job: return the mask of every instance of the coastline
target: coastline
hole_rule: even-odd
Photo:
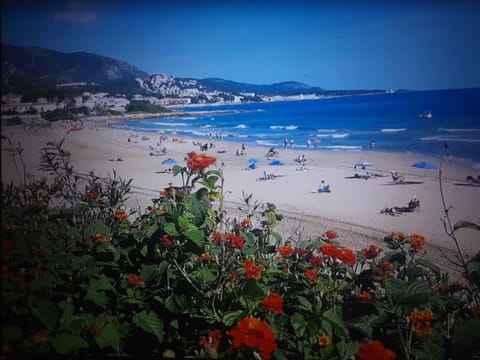
[[[138,134],[128,142],[132,135],[123,130],[105,126],[116,119],[109,118],[84,123],[85,127],[80,131],[70,131],[75,122],[54,123],[47,127],[34,127],[26,130],[21,126],[7,127],[3,132],[15,144],[20,141],[24,148],[24,157],[28,171],[38,176],[45,175],[38,171],[39,151],[48,141],[65,139],[64,147],[71,152],[74,169],[83,174],[93,169],[98,176],[107,176],[114,171],[120,176],[127,179],[133,178],[132,187],[133,195],[129,202],[130,207],[144,209],[159,192],[170,183],[176,185],[182,180],[164,171],[169,167],[160,163],[170,156],[182,165],[187,152],[201,150],[194,142],[213,143],[215,147],[207,150],[208,154],[216,156],[218,165],[225,177],[225,201],[229,216],[238,215],[238,207],[242,200],[242,193],[251,194],[259,203],[273,202],[285,217],[278,229],[284,240],[296,241],[302,238],[315,238],[331,227],[339,233],[340,242],[356,250],[366,247],[372,242],[381,247],[383,237],[392,231],[421,234],[427,238],[427,258],[433,257],[442,267],[449,267],[441,251],[453,256],[455,251],[453,242],[444,231],[441,220],[444,215],[439,188],[438,171],[411,168],[416,156],[401,153],[329,151],[304,151],[296,149],[281,149],[275,159],[281,159],[286,165],[270,166],[265,156],[267,149],[261,146],[247,146],[245,157],[235,155],[241,144],[222,140],[180,138],[165,134],[160,146],[156,145],[160,134],[146,132]],[[450,213],[453,223],[464,219],[477,223],[480,212],[480,187],[462,186],[466,177],[479,171],[465,164],[449,159],[442,163],[443,186],[447,206],[452,206]],[[10,151],[5,151],[9,144],[2,138],[2,181],[19,181]],[[478,232],[463,228],[457,235],[466,255],[470,257],[478,252]],[[418,211],[397,216],[380,213],[384,207],[405,206],[414,195],[422,202]],[[402,173],[412,184],[392,185],[391,171]],[[330,185],[332,192],[327,194],[315,193],[321,179]],[[257,157],[261,162],[255,170],[248,170],[248,158]],[[158,149],[166,147],[166,156],[150,156],[151,147]],[[367,161],[375,165],[364,170],[353,167],[355,163]],[[303,169],[294,159],[304,153],[308,161]],[[379,175],[365,179],[352,177],[356,172],[362,176],[368,173]],[[276,177],[271,180],[262,180],[265,171]],[[438,159],[424,158],[437,163]],[[120,158],[124,161],[111,161]]]

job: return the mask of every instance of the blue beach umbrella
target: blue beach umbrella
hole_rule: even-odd
[[[162,162],[163,165],[172,165],[177,164],[177,161],[175,159],[169,158],[163,161]]]
[[[260,159],[256,158],[252,158],[248,160],[250,164],[251,163],[255,163],[256,164],[261,162]]]
[[[285,165],[283,164],[285,163],[280,160],[275,160],[271,162],[270,161],[269,165],[274,166]]]
[[[438,168],[435,164],[428,162],[424,161],[420,161],[422,162],[419,162],[412,164],[412,168],[413,167],[424,169],[438,169]]]

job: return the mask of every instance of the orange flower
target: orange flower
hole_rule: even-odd
[[[116,210],[115,215],[118,219],[122,221],[127,219],[128,217],[125,211],[120,209],[118,210]]]
[[[325,233],[326,237],[331,240],[337,238],[337,233],[335,231],[331,230],[327,230]]]
[[[358,352],[357,357],[358,360],[394,360],[396,357],[396,353],[387,348],[385,348],[381,342],[377,340],[375,340],[370,343],[362,343]]]
[[[334,244],[329,243],[325,243],[320,247],[320,251],[325,255],[329,257],[336,258],[337,248]]]
[[[410,313],[408,317],[412,324],[413,330],[416,333],[420,336],[430,335],[432,332],[431,322],[433,318],[433,314],[429,311],[425,310],[419,311],[414,311]]]
[[[46,249],[42,247],[40,247],[35,249],[34,250],[34,254],[39,257],[46,257],[48,255],[49,251]]]
[[[141,280],[140,276],[139,276],[135,274],[128,274],[128,285],[131,287],[145,287],[145,283],[142,281]]]
[[[243,237],[235,235],[234,233],[226,234],[214,233],[212,234],[213,242],[218,245],[222,245],[224,244],[234,248],[242,249],[244,245],[244,241]]]
[[[289,245],[284,245],[286,246],[280,246],[278,250],[281,255],[285,257],[287,257],[291,255],[293,253],[294,249]]]
[[[311,269],[307,269],[304,274],[305,276],[314,281],[318,278],[318,275]]]
[[[221,330],[216,330],[210,331],[209,336],[208,334],[208,339],[204,336],[200,336],[199,340],[199,344],[204,347],[206,351],[210,358],[214,359],[218,358],[218,348],[220,344],[221,337]]]
[[[374,245],[370,245],[369,247],[362,250],[361,252],[364,258],[369,259],[373,259],[377,257],[383,250],[384,249],[379,248]]]
[[[90,247],[92,245],[93,241],[91,236],[84,236],[82,239],[82,244],[86,247]]]
[[[251,260],[246,260],[245,263],[244,270],[247,278],[249,279],[253,278],[258,279],[260,276],[261,271],[263,270],[262,267],[255,266],[253,261]]]
[[[15,247],[13,242],[7,239],[8,240],[2,240],[2,246],[1,244],[2,251],[2,255],[5,256],[9,254]]]
[[[267,360],[271,359],[272,352],[278,348],[275,342],[275,333],[272,331],[267,323],[253,317],[247,317],[240,321],[235,328],[229,331],[227,334],[233,338],[233,347],[238,348],[243,347],[257,350],[260,352],[262,359]]]
[[[207,154],[197,154],[194,152],[189,152],[188,155],[187,166],[194,171],[195,171],[199,172],[208,167],[214,163],[215,163],[216,159],[215,157],[206,155]]]
[[[98,198],[98,194],[94,192],[88,192],[86,195],[87,199],[91,201],[93,201],[97,199]]]
[[[211,259],[212,258],[209,254],[203,253],[201,255],[196,257],[195,259],[197,262],[201,262],[205,260],[206,261]]]
[[[327,335],[324,335],[319,337],[318,342],[320,346],[321,347],[325,347],[332,344],[332,342],[331,338]]]
[[[104,244],[108,242],[108,240],[106,236],[102,234],[95,234],[95,238],[99,243]]]
[[[356,255],[351,249],[344,247],[343,248],[339,248],[337,252],[337,258],[344,263],[353,266],[356,262]]]
[[[279,314],[283,314],[283,298],[278,294],[274,292],[270,291],[269,290],[268,296],[267,298],[261,301],[261,303],[266,309]]]
[[[362,293],[357,296],[357,299],[361,301],[363,301],[370,300],[371,298],[371,297],[370,293],[369,293],[365,291],[362,292]]]
[[[168,234],[165,234],[164,236],[159,239],[160,243],[167,247],[172,246],[173,244],[172,240],[170,239]]]
[[[412,234],[410,240],[410,244],[412,248],[416,251],[418,251],[422,250],[425,244],[425,239],[423,236],[416,234]]]
[[[321,257],[317,256],[312,256],[309,261],[313,266],[317,267],[321,267],[323,265],[323,261],[322,261]]]
[[[403,240],[407,237],[406,236],[404,233],[400,232],[391,232],[391,233],[387,235],[387,237],[393,240],[397,240],[398,241]]]

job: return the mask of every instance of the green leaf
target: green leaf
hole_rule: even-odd
[[[232,326],[237,322],[243,318],[243,314],[244,314],[242,310],[234,310],[236,311],[231,311],[225,312],[222,318],[223,322],[227,327],[231,327]]]
[[[153,224],[146,228],[145,231],[145,235],[149,238],[151,238],[158,229],[158,224]]]
[[[47,273],[46,274],[40,277],[29,282],[29,286],[32,291],[35,291],[50,288],[54,283],[56,279],[51,275],[51,274]]]
[[[454,226],[454,230],[457,230],[461,228],[468,228],[480,231],[480,226],[476,224],[469,221],[465,221],[461,220],[463,221],[458,221]]]
[[[274,239],[278,242],[281,242],[282,241],[282,237],[280,233],[276,232],[272,232],[271,234]]]
[[[345,342],[345,340],[342,340],[337,346],[342,359],[350,359],[354,358],[354,355],[358,353],[360,345],[356,342]]]
[[[157,270],[158,266],[155,264],[151,264],[149,265],[144,265],[142,268],[140,275],[141,280],[145,282],[146,283],[150,281],[155,279],[157,275]]]
[[[74,354],[78,352],[78,350],[85,349],[89,347],[88,343],[80,337],[69,333],[58,333],[51,339],[52,347],[60,354]]]
[[[255,300],[259,300],[264,298],[266,295],[266,290],[259,286],[258,282],[254,279],[248,279],[245,285],[243,290],[243,294],[251,299]]]
[[[101,334],[101,336],[97,338],[97,342],[103,343],[110,346],[118,352],[120,351],[120,345],[121,335],[119,330],[119,326],[118,322],[114,321],[116,322],[111,322],[106,324],[106,326],[102,329]],[[103,342],[100,341],[103,340]]]
[[[40,320],[45,327],[49,330],[54,330],[55,327],[60,317],[60,311],[56,305],[50,300],[38,300],[38,307],[33,307],[32,312],[38,320]]]
[[[192,226],[194,225],[190,225],[190,228],[184,233],[187,238],[191,240],[200,248],[202,248],[204,244],[204,240],[205,241],[203,232],[198,229],[199,228]]]
[[[114,290],[114,289],[110,281],[110,279],[105,276],[101,276],[95,283],[91,285],[91,287],[96,289],[97,290]]]
[[[298,295],[297,300],[299,304],[297,307],[300,310],[312,311],[312,304],[305,298],[301,296],[299,296]]]
[[[417,281],[415,282],[409,283],[403,294],[403,298],[401,299],[401,303],[406,304],[412,304],[416,306],[429,302],[436,295],[434,292],[426,283]]]
[[[188,312],[189,306],[188,307],[188,302],[185,296],[172,294],[167,298],[165,302],[165,306],[167,310],[173,313],[184,313]]]
[[[180,235],[178,231],[177,232],[176,227],[174,223],[169,222],[164,225],[164,231],[168,234],[172,236],[176,236]]]
[[[15,342],[21,338],[23,334],[23,330],[17,325],[11,324],[4,324],[3,327],[3,343],[6,344],[11,344]]]
[[[89,288],[91,289],[88,289],[87,294],[84,299],[85,300],[90,300],[94,302],[97,305],[105,309],[106,309],[106,305],[108,304],[108,298],[105,293],[106,292],[100,291],[100,292],[93,288]]]
[[[172,169],[173,176],[177,176],[180,173],[186,168],[183,167],[178,165],[174,165]]]
[[[148,314],[146,311],[142,311],[142,312],[135,315],[132,319],[134,324],[146,332],[152,334],[156,336],[159,342],[161,342],[163,338],[164,334],[164,328],[162,319],[158,317],[158,316],[155,312],[151,311]]]
[[[451,343],[450,356],[454,359],[465,359],[467,358],[476,351],[480,351],[480,320],[476,319],[471,319],[462,322],[458,322],[453,329],[453,333]]]
[[[212,282],[216,280],[218,276],[218,272],[216,269],[202,268],[198,270],[200,272],[202,276],[202,280],[207,283]]]
[[[439,279],[441,275],[441,271],[440,267],[427,260],[423,259],[417,259],[416,262],[418,264],[429,269],[434,273],[437,278],[438,279]]]
[[[295,313],[290,317],[290,322],[294,330],[294,333],[298,336],[303,336],[307,327],[308,323],[303,316],[299,313]]]
[[[331,310],[330,310],[323,312],[323,318],[327,321],[332,325],[334,329],[340,333],[340,336],[346,337],[348,336],[348,332],[346,327],[341,317],[336,314]]]
[[[111,231],[109,227],[104,224],[93,224],[92,229],[94,234],[102,234],[109,238],[111,237]]]

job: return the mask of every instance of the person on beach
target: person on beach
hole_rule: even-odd
[[[286,137],[284,140],[284,148],[287,149],[288,144],[288,140]]]
[[[310,149],[311,144],[311,140],[309,139],[308,138],[306,142],[307,146],[307,149]]]
[[[331,192],[330,187],[327,183],[326,185],[324,180],[321,180],[320,186],[319,187],[317,191],[319,192],[317,193],[322,193],[327,192],[327,193]]]
[[[375,142],[372,140],[370,143],[370,147],[369,145],[370,151],[373,151],[375,148]]]
[[[290,146],[293,150],[294,146],[294,139],[292,139],[294,138],[290,139]]]
[[[402,213],[412,212],[416,210],[420,206],[420,202],[417,196],[415,195],[414,195],[406,207],[395,207],[389,208],[387,207],[381,210],[381,213],[393,215],[399,215]]]

